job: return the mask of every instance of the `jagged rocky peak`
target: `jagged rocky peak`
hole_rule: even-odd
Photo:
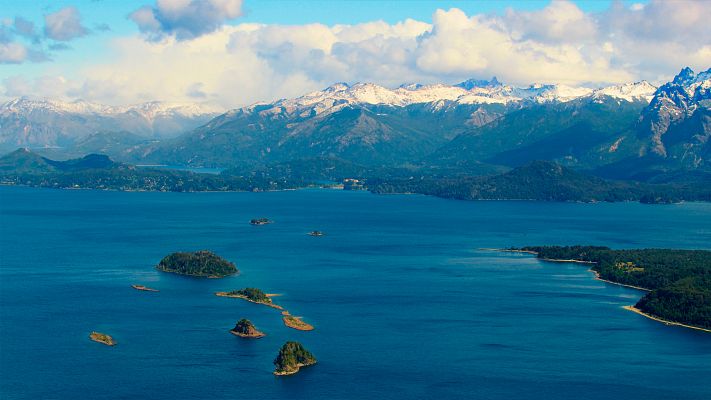
[[[694,79],[695,78],[695,74],[693,70],[689,67],[687,66],[682,69],[675,77],[672,82],[673,84],[677,84],[682,85],[688,83]]]
[[[711,69],[701,72],[697,76],[691,68],[685,67],[675,76],[673,80],[659,87],[650,103],[643,111],[638,128],[643,132],[650,135],[650,150],[654,153],[663,157],[667,157],[668,151],[664,136],[667,132],[693,116],[700,109],[709,109],[708,100],[711,100]],[[708,131],[705,125],[701,124],[697,129],[699,133]]]
[[[463,88],[467,90],[470,90],[474,88],[492,88],[496,87],[503,86],[501,82],[500,83],[495,75],[489,80],[483,80],[471,78],[455,85],[454,86]]]
[[[417,83],[406,83],[399,86],[400,89],[411,90],[417,90],[423,87],[424,85]]]

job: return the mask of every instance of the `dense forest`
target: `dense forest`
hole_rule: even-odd
[[[606,201],[610,202],[623,201],[639,201],[645,203],[672,203],[684,200],[693,201],[711,201],[711,184],[705,185],[698,182],[691,182],[683,184],[650,184],[622,181],[612,181],[581,173],[548,161],[536,161],[521,167],[517,167],[506,173],[489,176],[462,176],[450,178],[438,178],[423,176],[416,178],[372,178],[367,180],[367,188],[375,193],[414,193],[465,200],[498,200],[507,199],[553,201],[579,201],[583,202]]]
[[[594,262],[592,269],[598,273],[601,278],[618,283],[645,288],[651,290],[634,306],[644,312],[671,321],[711,329],[711,251],[700,250],[647,249],[613,250],[606,247],[584,246],[545,246],[543,247],[525,247],[521,249],[536,252],[538,258],[553,259],[570,259]]]
[[[231,262],[224,259],[209,251],[203,250],[192,253],[188,252],[179,252],[173,253],[163,258],[156,267],[162,271],[194,276],[207,277],[223,277],[238,273],[236,266]]]

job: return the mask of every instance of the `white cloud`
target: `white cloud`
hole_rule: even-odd
[[[5,63],[10,64],[23,62],[24,60],[28,58],[28,52],[27,48],[23,45],[15,42],[11,42],[7,43],[0,43],[0,63]]]
[[[110,103],[128,103],[152,100],[186,101],[205,100],[232,107],[259,101],[294,96],[324,87],[336,81],[371,82],[392,86],[407,82],[454,82],[471,77],[486,78],[495,75],[508,84],[526,85],[533,82],[598,85],[646,79],[668,79],[683,66],[688,65],[697,70],[711,67],[711,24],[702,23],[711,19],[711,8],[697,2],[650,2],[641,7],[616,3],[604,13],[585,13],[569,2],[557,1],[540,10],[529,12],[508,10],[504,15],[468,15],[457,9],[435,11],[431,23],[409,20],[394,24],[377,21],[353,25],[334,25],[312,24],[291,26],[251,24],[221,25],[228,17],[241,13],[239,2],[210,2],[222,12],[200,29],[192,29],[185,13],[195,7],[194,1],[157,1],[156,7],[138,10],[131,16],[150,35],[158,35],[162,40],[145,40],[145,36],[124,37],[113,40],[111,61],[85,65],[76,72],[79,79],[53,83],[52,90],[63,86],[63,96]],[[40,85],[30,85],[41,94],[45,92]],[[203,13],[195,12],[197,20],[204,19]]]
[[[59,41],[68,41],[86,35],[90,31],[81,24],[81,20],[79,12],[75,7],[66,7],[54,13],[49,14],[45,16],[45,26],[44,30],[45,36],[51,39]]]
[[[157,0],[155,7],[145,6],[140,8],[129,15],[129,19],[136,23],[140,31],[153,41],[161,40],[167,36],[173,36],[179,40],[186,40],[195,38],[214,31],[221,27],[226,21],[239,17],[242,13],[242,0]]]

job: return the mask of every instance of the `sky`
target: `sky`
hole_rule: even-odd
[[[711,68],[711,0],[588,1],[454,1],[399,1],[197,0],[62,0],[48,1],[0,0],[0,101],[20,97],[91,101],[115,106],[156,100],[186,103],[204,103],[226,108],[296,96],[340,82],[370,82],[393,88],[404,83],[455,83],[469,78],[486,79],[495,76],[504,83],[523,86],[538,82],[597,87],[643,80],[659,83],[669,80],[685,65],[697,71]]]

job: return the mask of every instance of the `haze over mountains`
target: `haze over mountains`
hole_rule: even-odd
[[[454,85],[428,85],[408,84],[392,89],[368,83],[349,85],[342,83],[296,98],[256,104],[215,116],[197,109],[156,107],[159,111],[143,113],[135,108],[105,110],[99,106],[76,105],[64,106],[49,102],[15,101],[0,107],[0,129],[4,146],[66,146],[61,150],[73,156],[94,152],[107,153],[118,160],[139,163],[157,163],[199,166],[242,167],[320,158],[336,158],[370,167],[404,167],[414,169],[459,169],[482,173],[515,167],[536,160],[549,160],[607,177],[646,180],[679,179],[679,174],[708,172],[711,128],[711,69],[697,74],[685,67],[673,80],[657,88],[645,81],[597,89],[535,84],[525,87],[510,87],[494,78],[488,81],[470,80]]]
[[[7,150],[19,147],[71,149],[76,146],[81,148],[84,141],[95,142],[96,146],[92,150],[101,150],[99,143],[110,142],[118,137],[123,141],[167,138],[177,136],[203,124],[218,114],[217,110],[200,104],[171,104],[158,101],[122,107],[115,107],[81,101],[69,102],[50,100],[34,100],[27,98],[19,98],[0,104],[0,149]]]

